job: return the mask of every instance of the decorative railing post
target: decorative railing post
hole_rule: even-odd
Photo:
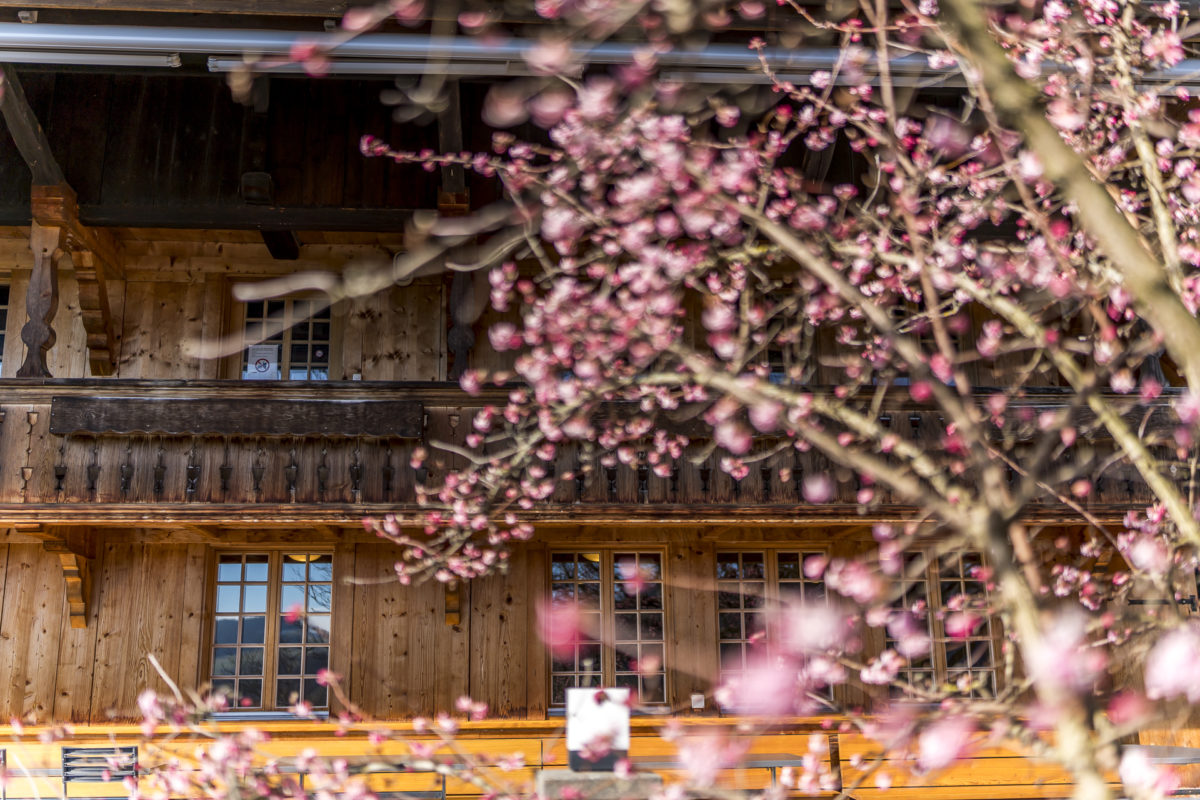
[[[56,337],[52,324],[58,305],[58,267],[62,252],[60,248],[61,228],[40,226],[35,220],[31,228],[30,246],[34,256],[33,268],[26,296],[26,311],[28,319],[21,331],[21,338],[27,348],[25,360],[17,372],[17,377],[52,378],[45,355],[53,347]]]

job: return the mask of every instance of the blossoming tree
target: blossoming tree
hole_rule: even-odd
[[[827,687],[852,680],[883,687],[893,700],[847,718],[890,747],[915,751],[914,769],[935,770],[983,741],[1016,741],[1062,763],[1074,777],[1076,798],[1110,797],[1106,773],[1118,768],[1128,792],[1148,796],[1175,788],[1175,777],[1119,741],[1142,727],[1180,723],[1200,696],[1200,628],[1179,599],[1194,594],[1200,539],[1194,496],[1200,372],[1200,112],[1189,94],[1188,38],[1197,32],[1178,2],[1040,1],[990,5],[970,0],[868,0],[820,9],[792,0],[769,12],[759,0],[691,5],[629,0],[538,0],[545,34],[526,56],[535,78],[495,86],[486,121],[501,128],[530,120],[545,133],[530,141],[499,134],[490,153],[402,153],[367,135],[364,154],[432,168],[459,165],[501,183],[507,203],[476,226],[488,240],[468,269],[488,270],[493,306],[513,319],[490,329],[492,346],[515,354],[512,375],[462,374],[468,393],[488,382],[511,385],[508,403],[479,413],[465,455],[470,465],[427,489],[427,515],[369,523],[398,544],[400,580],[465,580],[503,567],[507,549],[533,532],[522,514],[553,493],[558,482],[594,479],[553,468],[562,447],[578,446],[666,478],[692,439],[703,438],[735,482],[755,470],[798,487],[807,504],[827,503],[839,482],[852,482],[861,508],[894,501],[915,509],[907,518],[875,526],[875,551],[859,560],[808,559],[803,570],[837,595],[828,609],[771,608],[771,637],[781,645],[719,693],[724,703],[750,714],[827,713]],[[1006,685],[997,693],[966,678],[940,685],[905,668],[930,650],[924,614],[940,613],[948,636],[966,638],[989,617],[1004,626]],[[659,64],[703,35],[763,29],[743,43],[758,56],[759,81],[717,88]],[[906,587],[930,560],[964,550],[985,556],[971,576],[982,589],[934,610],[905,602]],[[1115,527],[1089,516],[1088,497],[1105,481],[1135,482],[1156,498]],[[1083,537],[1047,536],[1027,523],[1030,507],[1058,503],[1091,524]],[[646,44],[612,72],[587,66],[589,46],[632,30]],[[900,434],[884,410],[897,401],[936,413],[941,427],[920,440]],[[579,619],[567,605],[545,611],[547,644],[573,642]],[[345,19],[352,34],[392,14],[419,19],[420,5],[395,2]],[[480,35],[500,36],[504,25],[486,6],[462,12],[457,24]],[[789,58],[821,44],[834,47],[826,65],[798,70]],[[799,475],[787,454],[820,453],[830,469]],[[794,783],[813,792],[832,785],[816,760]],[[861,641],[873,630],[892,644],[865,661]],[[684,753],[701,774],[712,760]],[[322,53],[298,53],[318,70]],[[147,698],[153,720],[166,713]]]

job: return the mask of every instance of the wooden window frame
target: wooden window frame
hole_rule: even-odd
[[[760,582],[754,579],[730,579],[720,577],[721,556],[738,555],[740,572],[743,556],[750,554],[761,554],[764,559],[764,588],[762,613],[767,614],[772,606],[781,607],[785,601],[785,596],[781,589],[781,582],[799,581],[801,585],[814,584],[824,585],[824,580],[811,580],[803,576],[804,561],[810,556],[828,556],[824,547],[799,547],[791,545],[748,546],[719,547],[715,553],[716,574],[713,578],[717,589],[716,617],[718,672],[720,679],[742,671],[725,669],[721,645],[738,643],[742,645],[743,668],[746,662],[746,653],[750,638],[745,627],[745,614],[754,612],[748,610],[743,600],[738,609],[723,608],[721,584],[737,583],[740,591],[741,584]],[[742,614],[742,639],[724,639],[721,635],[721,613],[736,613]],[[780,578],[779,556],[793,553],[799,556],[800,578]],[[763,631],[766,654],[770,654],[774,649],[764,627]],[[824,602],[829,602],[827,589],[824,594]]]
[[[336,594],[337,580],[337,555],[333,548],[321,546],[269,545],[253,547],[224,547],[211,550],[207,572],[202,668],[201,681],[210,685],[226,677],[213,675],[215,652],[219,645],[216,641],[216,625],[218,616],[227,616],[217,612],[220,558],[225,555],[265,555],[268,559],[267,599],[264,623],[262,681],[260,705],[256,707],[242,707],[231,697],[229,711],[236,714],[288,714],[292,704],[279,705],[276,701],[279,647],[293,643],[280,642],[280,618],[285,612],[279,611],[284,582],[282,572],[283,559],[290,554],[302,554],[312,556],[328,556],[330,560],[330,610],[321,616],[329,616],[326,669],[333,670],[338,639]],[[326,704],[313,707],[319,713],[326,713],[336,701],[331,692],[326,690]],[[303,649],[309,645],[308,641],[295,644]],[[239,584],[228,583],[224,585],[245,585],[244,575]],[[240,640],[234,645],[240,651],[242,644]],[[307,587],[310,582],[307,578],[303,585]]]
[[[256,343],[248,340],[245,335],[248,303],[234,300],[229,307],[229,337],[241,337],[243,347],[223,360],[221,374],[224,379],[246,380],[243,376],[246,348]],[[328,378],[324,380],[308,378],[292,381],[299,383],[321,383],[343,379],[343,352],[346,321],[341,302],[328,306],[330,331],[329,344]],[[284,338],[280,345],[280,379],[276,381],[260,381],[267,385],[289,381],[287,365],[290,361],[290,326],[286,326],[282,332]],[[287,304],[288,313],[296,300],[313,301],[323,299],[319,293],[303,293],[276,299]]]
[[[978,667],[970,664],[964,669],[967,673],[990,672],[993,678],[992,697],[1003,690],[1003,671],[999,656],[1003,635],[1000,619],[994,615],[985,617],[982,625],[988,633],[982,635],[976,633],[962,640],[950,638],[946,633],[944,615],[939,615],[950,599],[942,596],[942,583],[950,580],[943,581],[941,570],[945,559],[952,558],[960,561],[967,556],[977,558],[979,567],[987,567],[986,557],[972,551],[956,551],[935,556],[927,551],[916,551],[912,554],[926,560],[920,580],[925,583],[926,617],[926,630],[931,644],[928,668],[905,666],[899,674],[904,675],[931,671],[936,687],[949,682],[952,670],[949,665],[948,646],[959,640],[969,647],[972,643],[985,641],[989,643],[991,657],[986,666]],[[961,567],[955,579],[961,584],[972,580]],[[884,632],[883,647],[890,647],[893,639]],[[905,595],[909,592],[912,583],[906,574]],[[905,697],[893,693],[892,700]],[[961,672],[964,668],[953,668]]]
[[[616,556],[629,554],[637,556],[654,555],[659,558],[659,578],[655,581],[661,588],[662,639],[663,662],[660,671],[663,683],[662,701],[643,703],[644,707],[665,708],[670,706],[672,699],[672,654],[670,646],[672,639],[671,611],[669,607],[668,555],[666,547],[633,545],[617,546],[610,545],[593,547],[584,545],[573,547],[553,547],[546,556],[548,587],[552,598],[554,583],[579,581],[556,581],[553,574],[554,556],[596,554],[600,556],[600,610],[601,629],[597,638],[601,654],[600,686],[611,687],[616,685],[616,615],[620,610],[615,608],[614,587],[620,580],[615,576]],[[579,675],[578,667],[571,673],[554,671],[553,654],[548,652],[546,666],[547,708],[560,713],[566,705],[554,702],[554,675]]]

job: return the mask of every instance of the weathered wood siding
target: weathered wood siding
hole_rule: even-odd
[[[184,688],[194,688],[205,677],[209,647],[205,621],[210,547],[203,544],[164,544],[130,541],[124,534],[98,532],[87,628],[69,627],[59,559],[36,544],[0,544],[0,717],[98,723],[135,718],[137,694],[147,686],[167,690],[146,657],[153,653],[169,676]],[[545,711],[545,657],[534,628],[535,600],[546,577],[538,548],[514,558],[509,575],[484,579],[462,589],[461,622],[446,623],[446,588],[434,582],[405,588],[394,579],[395,546],[366,542],[341,544],[335,550],[335,572],[340,579],[334,595],[334,669],[344,676],[350,697],[375,718],[405,718],[453,708],[456,699],[467,694],[489,703],[497,717],[542,717]]]
[[[238,379],[240,370],[240,353],[221,359],[199,359],[188,347],[240,334],[243,317],[238,303],[231,298],[232,285],[307,270],[340,273],[348,267],[386,266],[399,242],[364,244],[305,244],[300,261],[275,261],[253,234],[228,242],[142,240],[134,236],[124,239],[125,279],[108,282],[114,327],[119,339],[116,379]],[[334,341],[330,367],[332,380],[349,380],[358,374],[362,380],[436,381],[445,378],[446,281],[434,276],[359,299],[343,301],[333,308]],[[65,258],[60,271],[59,308],[53,324],[58,338],[47,356],[52,375],[63,378],[89,377],[85,335],[79,312],[78,287],[70,260]],[[14,377],[26,353],[19,331],[26,320],[25,300],[32,260],[27,241],[19,235],[0,239],[0,281],[10,284],[10,304],[0,377]],[[488,354],[486,330],[481,326],[476,334]]]

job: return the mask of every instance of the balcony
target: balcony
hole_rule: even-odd
[[[463,444],[475,409],[487,403],[503,403],[505,392],[470,398],[448,383],[303,383],[64,380],[0,381],[0,513],[9,523],[96,524],[193,522],[352,523],[369,513],[416,511],[417,483],[438,484],[444,472],[462,465],[462,457],[436,451],[422,471],[409,464],[415,448],[437,441]],[[855,502],[862,487],[852,473],[837,468],[821,455],[786,449],[752,465],[743,480],[735,480],[719,468],[723,453],[697,437],[664,477],[657,476],[645,463],[606,465],[574,448],[562,448],[554,468],[558,474],[575,474],[528,516],[541,521],[579,522],[630,519],[690,522],[742,520],[771,524],[797,521],[859,523],[892,518],[910,509],[879,489],[870,509]],[[1085,504],[1092,513],[1111,519],[1151,500],[1141,479],[1122,463],[1105,470]],[[893,433],[937,447],[944,426],[938,412],[899,401],[879,415]],[[804,503],[800,490],[804,476],[829,472],[838,479],[834,498],[820,505]],[[1047,521],[1078,521],[1078,514],[1051,498],[1032,509],[1030,516]],[[1025,401],[1034,413],[1063,406],[1070,397],[1050,392]],[[1137,409],[1136,420],[1152,419],[1160,429],[1167,418],[1166,405]],[[1188,473],[1168,461],[1166,467],[1184,485]],[[1100,454],[1112,444],[1095,440],[1091,445]]]

